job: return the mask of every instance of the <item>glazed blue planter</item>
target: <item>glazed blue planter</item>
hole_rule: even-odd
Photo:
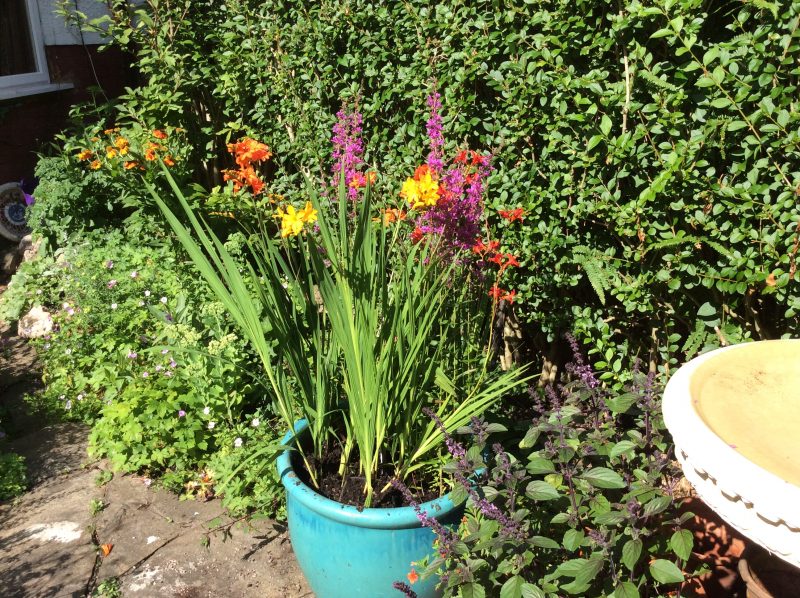
[[[422,527],[412,507],[358,509],[323,497],[301,482],[290,463],[290,451],[285,451],[277,459],[278,473],[287,492],[287,517],[292,546],[301,569],[317,598],[398,598],[402,594],[391,586],[394,581],[408,582],[407,575],[415,562],[433,553],[435,536],[429,528]],[[464,504],[456,505],[446,496],[420,505],[422,509],[445,525],[456,525],[463,515]],[[435,589],[438,578],[432,577],[411,586],[420,598],[434,598],[442,594]],[[293,442],[294,436],[303,432],[308,427],[304,419],[295,424],[295,433],[290,432],[282,439],[285,445]]]

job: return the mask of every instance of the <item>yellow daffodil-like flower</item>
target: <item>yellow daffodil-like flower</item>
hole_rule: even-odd
[[[305,224],[310,224],[316,221],[317,217],[317,212],[313,207],[311,202],[307,201],[303,209],[298,211],[291,205],[287,206],[285,212],[279,207],[275,217],[281,219],[281,237],[297,236],[302,230]]]
[[[304,208],[298,213],[303,222],[307,224],[311,224],[317,220],[317,210],[314,209],[310,201],[306,201]]]
[[[413,178],[410,178],[405,181],[401,190],[400,195],[408,201],[412,209],[425,209],[436,205],[439,198],[439,184],[433,177],[427,166],[422,166],[417,169]]]

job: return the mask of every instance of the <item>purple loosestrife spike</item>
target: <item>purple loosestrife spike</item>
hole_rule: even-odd
[[[332,170],[334,190],[338,188],[340,181],[339,179],[343,169],[348,196],[352,200],[356,200],[358,196],[358,187],[352,184],[357,176],[363,177],[357,170],[363,163],[363,143],[361,138],[363,117],[357,110],[349,111],[346,105],[337,114],[337,120],[332,130],[333,134],[331,141],[333,145],[333,150],[332,154],[333,162]]]
[[[406,598],[417,598],[417,594],[411,589],[409,585],[404,582],[396,581],[392,584],[393,588],[398,590],[403,593]]]

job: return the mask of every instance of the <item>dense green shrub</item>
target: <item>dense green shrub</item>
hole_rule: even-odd
[[[534,347],[543,351],[562,331],[574,328],[612,379],[623,372],[623,362],[635,354],[667,370],[706,346],[748,338],[768,338],[797,332],[799,300],[796,271],[798,206],[797,93],[800,3],[679,0],[634,0],[613,5],[600,0],[513,2],[447,0],[434,5],[424,0],[389,3],[367,1],[280,2],[187,0],[177,5],[148,2],[139,9],[119,1],[111,18],[97,22],[135,55],[147,84],[123,97],[119,115],[187,128],[198,180],[209,186],[218,183],[225,142],[247,131],[272,144],[280,173],[274,187],[281,192],[300,170],[317,174],[332,119],[342,97],[358,97],[365,120],[367,158],[394,174],[408,171],[421,153],[424,134],[421,100],[434,79],[448,108],[444,125],[448,138],[498,150],[491,190],[496,208],[525,208],[525,226],[509,232],[508,240],[527,255],[514,281],[522,303],[516,311],[530,326]]]

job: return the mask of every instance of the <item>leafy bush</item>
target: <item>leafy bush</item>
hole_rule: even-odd
[[[619,6],[599,0],[488,2],[410,0],[406,2],[321,2],[232,0],[216,3],[192,0],[179,4],[117,2],[111,17],[98,24],[134,53],[148,83],[125,96],[118,112],[188,129],[197,179],[208,187],[218,183],[225,162],[224,142],[243,131],[272,141],[280,174],[274,189],[281,192],[300,171],[315,172],[340,97],[358,97],[365,120],[366,159],[393,175],[413,164],[423,142],[420,102],[434,77],[452,116],[444,123],[450,139],[499,150],[491,185],[495,209],[523,208],[525,221],[506,238],[526,256],[513,280],[532,346],[543,351],[566,330],[576,330],[609,381],[625,374],[624,365],[636,354],[666,370],[704,347],[749,338],[765,338],[798,332],[797,250],[798,126],[796,63],[800,54],[797,3],[632,0]]]
[[[0,502],[21,495],[27,488],[27,473],[23,457],[14,453],[0,452]]]
[[[181,131],[146,128],[136,121],[128,121],[124,127],[103,128],[102,122],[85,127],[80,134],[60,137],[59,156],[41,158],[37,164],[36,175],[40,181],[35,193],[35,202],[28,210],[28,221],[35,235],[46,239],[54,247],[66,244],[71,238],[84,231],[122,225],[131,234],[151,234],[158,231],[159,227],[152,217],[157,213],[148,195],[142,192],[142,178],[149,181],[159,181],[161,170],[157,165],[159,158],[172,168],[177,179],[185,178],[187,146]]]
[[[583,596],[657,596],[685,579],[685,570],[693,545],[693,534],[680,526],[693,515],[679,512],[674,490],[681,473],[671,454],[671,443],[661,419],[660,392],[652,376],[633,371],[631,384],[623,394],[605,390],[577,352],[575,362],[568,368],[573,380],[543,393],[532,389],[534,421],[514,450],[506,451],[500,443],[488,444],[489,433],[505,429],[497,424],[487,425],[477,420],[464,432],[470,434],[476,446],[467,453],[453,439],[447,444],[456,460],[452,467],[463,486],[459,492],[470,496],[467,513],[457,534],[442,527],[438,532],[438,554],[427,566],[426,575],[443,567],[446,595],[481,596],[551,596],[567,594]],[[467,480],[476,478],[475,467],[484,465],[480,454],[491,455],[479,494]]]

